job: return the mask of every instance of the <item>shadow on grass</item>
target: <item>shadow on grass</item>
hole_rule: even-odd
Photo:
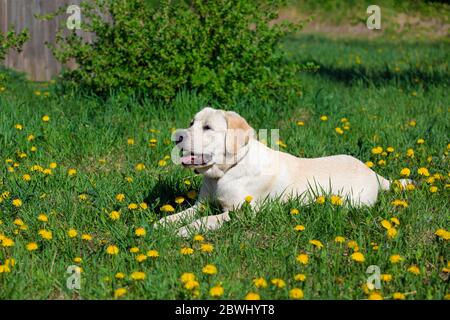
[[[322,64],[317,61],[311,61],[316,65],[320,67],[314,74],[328,79],[332,81],[337,81],[347,85],[352,85],[357,83],[361,83],[368,85],[382,86],[394,83],[398,85],[411,86],[416,86],[419,82],[424,89],[437,85],[450,84],[450,74],[442,70],[435,70],[427,71],[416,69],[409,69],[397,72],[387,67],[377,69],[373,69],[362,67],[343,68],[343,67],[330,66]]]
[[[169,176],[167,177],[163,177],[159,176],[156,181],[156,184],[151,188],[147,194],[144,199],[145,203],[149,204],[149,207],[157,213],[159,217],[165,216],[166,213],[161,212],[160,208],[164,205],[169,204],[175,208],[175,213],[185,209],[193,205],[195,201],[190,199],[186,196],[187,191],[188,191],[184,185],[180,184],[179,180]],[[182,204],[177,204],[174,199],[178,196],[183,196],[185,200]]]

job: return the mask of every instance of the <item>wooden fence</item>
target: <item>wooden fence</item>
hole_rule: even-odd
[[[56,33],[61,24],[65,22],[69,15],[63,14],[50,21],[44,21],[36,18],[35,15],[42,15],[54,12],[61,7],[67,8],[70,5],[76,5],[80,4],[81,0],[0,0],[0,31],[6,32],[12,25],[17,32],[27,27],[30,33],[30,38],[25,44],[21,53],[17,53],[13,51],[9,52],[4,62],[5,66],[20,71],[25,72],[30,80],[37,81],[47,81],[60,72],[62,68],[45,44],[46,41],[54,44]],[[83,34],[82,37],[89,41],[92,36],[88,34]]]

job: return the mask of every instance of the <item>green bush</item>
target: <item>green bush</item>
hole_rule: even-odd
[[[10,49],[17,50],[15,51],[20,51],[23,45],[29,38],[29,33],[27,29],[22,30],[20,33],[16,33],[10,29],[6,34],[0,33],[0,63],[2,63],[6,55]],[[0,72],[0,86],[7,82],[7,72]]]
[[[84,42],[76,33],[58,32],[56,45],[51,47],[57,59],[64,63],[73,57],[78,64],[78,69],[64,73],[65,82],[91,89],[98,94],[107,94],[113,91],[140,93],[155,98],[169,100],[181,89],[192,90],[221,101],[248,94],[264,99],[299,93],[299,85],[297,76],[298,66],[288,62],[279,45],[283,38],[299,29],[301,25],[284,22],[275,24],[268,23],[277,18],[277,10],[282,3],[278,1],[224,0],[162,1],[156,5],[144,0],[95,0],[82,3],[82,28],[97,34],[93,43]]]

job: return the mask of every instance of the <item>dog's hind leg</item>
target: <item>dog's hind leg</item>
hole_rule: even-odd
[[[220,228],[225,222],[231,220],[228,211],[227,211],[222,214],[204,217],[196,220],[190,224],[177,230],[177,234],[181,237],[185,237],[185,238],[189,237],[192,233],[197,232],[215,230]]]

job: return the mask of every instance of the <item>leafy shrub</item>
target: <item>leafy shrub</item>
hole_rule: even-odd
[[[2,63],[8,51],[8,50],[12,49],[18,51],[20,51],[23,45],[29,38],[29,33],[27,29],[22,30],[20,33],[16,33],[10,29],[6,34],[0,33],[0,63]],[[4,84],[7,80],[7,73],[1,71],[0,76],[0,85]]]
[[[249,94],[265,99],[299,92],[296,64],[288,63],[279,43],[287,35],[299,29],[301,25],[286,22],[274,24],[270,22],[277,18],[277,9],[282,3],[278,1],[220,0],[164,1],[150,6],[146,0],[95,0],[82,2],[82,29],[96,33],[93,43],[87,43],[74,32],[59,30],[56,45],[50,46],[58,60],[64,63],[73,57],[79,67],[64,74],[66,82],[92,89],[96,94],[106,94],[112,91],[136,92],[161,99],[170,100],[182,88],[193,90],[219,100],[229,100],[234,97]]]

